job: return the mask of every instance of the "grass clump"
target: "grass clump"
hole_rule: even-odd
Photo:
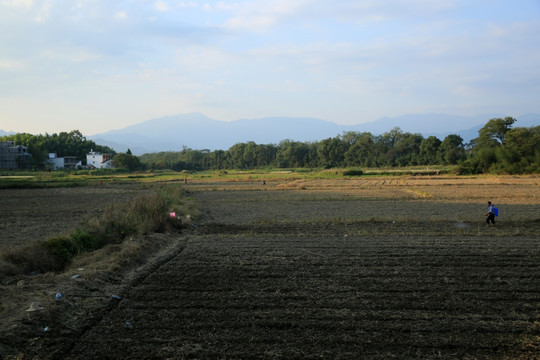
[[[82,226],[69,234],[55,236],[44,241],[40,241],[23,248],[3,250],[0,256],[0,275],[14,275],[18,273],[60,271],[66,268],[77,255],[98,249],[110,244],[121,244],[126,237],[157,232],[164,232],[181,229],[183,223],[189,221],[193,212],[183,198],[183,192],[179,185],[171,184],[158,186],[137,198],[121,203],[112,204],[99,216],[87,220]]]
[[[64,269],[71,261],[76,256],[86,251],[91,251],[98,248],[98,238],[93,234],[85,230],[77,229],[69,235],[62,235],[50,238],[42,244],[43,246],[52,257],[54,260],[52,268],[46,270],[51,270],[56,271]]]
[[[361,176],[365,173],[361,170],[355,169],[350,169],[352,170],[348,170],[344,171],[343,175],[346,176]]]
[[[155,232],[164,232],[179,228],[182,223],[179,217],[188,212],[185,204],[181,204],[181,200],[183,196],[181,188],[177,185],[165,185],[157,187],[154,191],[121,204],[114,204],[110,206],[99,216],[87,222],[86,227],[90,234],[94,235],[98,240],[98,244],[100,247],[106,244],[113,243],[119,243],[127,237],[139,234],[145,234]],[[174,212],[176,216],[172,217],[168,214]]]

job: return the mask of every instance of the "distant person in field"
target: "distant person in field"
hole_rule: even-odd
[[[488,201],[488,211],[486,215],[487,217],[486,222],[488,227],[490,224],[491,223],[494,227],[495,225],[495,210],[494,205],[490,202],[492,201]]]

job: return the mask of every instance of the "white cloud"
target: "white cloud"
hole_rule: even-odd
[[[0,60],[0,69],[8,70],[12,70],[19,69],[23,68],[23,63],[19,61],[7,60]]]
[[[122,20],[127,18],[127,14],[124,10],[116,12],[115,17],[118,19]]]
[[[34,3],[34,1],[32,0],[12,0],[10,1],[4,1],[1,3],[17,7],[23,7],[27,9],[31,9],[33,7]]]
[[[225,28],[236,29],[256,29],[265,28],[273,26],[277,23],[278,19],[273,16],[267,15],[258,15],[260,16],[238,17],[232,18],[227,20],[225,24]]]
[[[165,12],[169,11],[169,6],[167,2],[158,0],[160,1],[156,1],[155,6],[157,10],[161,12]]]
[[[224,68],[229,65],[235,63],[241,63],[242,60],[231,53],[217,47],[192,46],[177,50],[174,56],[175,63],[182,66],[182,68],[188,72],[197,71],[215,71]]]
[[[299,13],[309,4],[309,0],[288,1],[284,0],[270,1],[272,2],[257,0],[243,3],[239,6],[225,8],[224,6],[220,9],[226,9],[232,12],[232,16],[224,23],[224,28],[237,29],[242,29],[259,30],[273,27],[286,19],[290,18]]]
[[[198,8],[199,6],[200,5],[196,2],[181,2],[175,5],[179,8],[184,8],[182,9],[189,8]]]

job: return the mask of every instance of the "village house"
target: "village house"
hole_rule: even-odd
[[[25,168],[27,165],[27,160],[32,156],[28,152],[27,147],[21,145],[17,145],[12,141],[5,141],[0,143],[0,168],[7,169],[16,169]]]
[[[77,167],[82,165],[82,162],[80,161],[74,156],[57,157],[57,153],[49,153],[48,163],[51,164],[51,169],[55,170],[58,169],[76,169]]]
[[[113,168],[111,156],[110,154],[102,154],[99,152],[94,152],[92,149],[87,155],[87,166],[90,168],[95,168],[99,169],[106,168]]]

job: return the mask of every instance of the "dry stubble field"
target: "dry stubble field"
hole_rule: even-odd
[[[171,237],[168,252],[117,285],[122,289],[122,300],[99,303],[91,315],[80,297],[67,297],[71,305],[53,304],[86,313],[89,319],[83,328],[63,327],[69,320],[58,321],[50,332],[35,333],[36,339],[19,353],[27,357],[80,359],[84,358],[263,359],[327,359],[538,359],[540,355],[540,177],[422,178],[400,177],[350,180],[295,180],[279,182],[268,181],[266,186],[254,182],[205,180],[191,181],[187,188],[200,205],[203,217],[179,238]],[[496,228],[485,228],[484,223],[487,199],[494,201],[501,211]],[[48,319],[38,316],[25,323],[42,329]],[[77,285],[91,293],[100,291],[85,283],[84,275]]]

